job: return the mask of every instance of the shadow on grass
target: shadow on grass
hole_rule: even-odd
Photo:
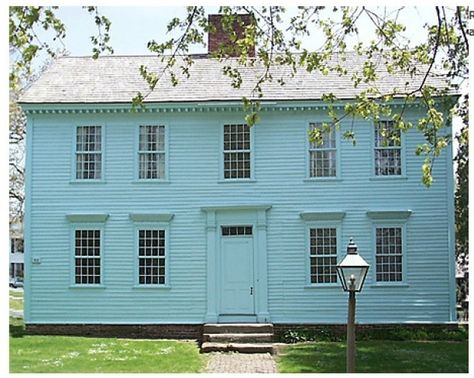
[[[341,343],[321,342],[323,343],[306,343],[295,346],[287,353],[283,356],[284,364],[286,368],[284,372],[299,373],[345,373],[345,345]]]
[[[22,320],[23,319],[11,318],[10,317],[9,330],[10,336],[15,338],[19,338],[23,337],[26,333],[24,324]]]
[[[357,343],[357,357],[356,368],[358,373],[468,373],[468,345],[467,340],[462,342],[442,341],[398,341],[378,340],[376,341],[364,341]],[[279,358],[279,366],[280,372],[289,373],[345,373],[345,357],[346,349],[344,343],[336,342],[319,342],[315,343],[296,344],[287,347]]]

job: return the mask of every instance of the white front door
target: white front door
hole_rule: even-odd
[[[220,299],[220,313],[223,315],[255,315],[254,300],[254,280],[253,257],[253,241],[252,237],[245,237],[233,236],[229,237],[221,236],[221,275],[220,280],[221,284]]]

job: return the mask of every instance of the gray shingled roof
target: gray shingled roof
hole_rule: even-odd
[[[152,56],[105,56],[94,60],[89,57],[63,57],[56,59],[49,69],[21,97],[20,103],[127,103],[139,92],[148,93],[147,85],[138,72],[140,65],[146,65],[151,70],[161,71],[163,65],[158,57]],[[230,59],[223,62],[201,55],[193,57],[194,63],[190,70],[190,79],[181,77],[179,85],[173,87],[167,77],[162,78],[154,91],[146,98],[146,102],[165,102],[224,101],[241,100],[243,96],[252,97],[252,91],[258,78],[263,72],[263,67],[241,67],[243,82],[239,90],[230,86],[231,80],[222,73],[222,67],[227,64],[237,65],[237,59]],[[264,100],[319,100],[323,94],[331,92],[339,99],[349,99],[353,97],[366,87],[362,84],[356,89],[350,80],[353,72],[360,72],[365,58],[349,53],[345,67],[349,69],[349,75],[340,77],[334,72],[325,76],[318,72],[309,73],[301,67],[293,79],[287,66],[272,67],[273,82],[263,85]],[[389,75],[385,70],[384,65],[380,63],[377,73],[379,79],[376,86],[382,91],[390,91],[395,87],[402,91],[409,91],[420,85],[422,76],[411,78],[407,75]],[[437,87],[446,87],[445,79],[433,76],[427,79],[427,84]],[[282,77],[286,83],[283,87],[276,81]]]

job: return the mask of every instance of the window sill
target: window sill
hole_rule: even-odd
[[[384,176],[371,176],[369,179],[369,180],[374,181],[393,180],[406,180],[409,178],[405,175],[386,175]]]
[[[150,185],[148,184],[155,185],[166,184],[170,184],[170,181],[166,179],[137,179],[130,182],[133,184],[143,184]]]
[[[170,290],[172,286],[168,285],[158,284],[151,285],[153,284],[150,284],[146,285],[135,285],[131,288],[135,290],[137,289],[140,290]]]
[[[254,179],[222,179],[217,181],[219,184],[226,183],[254,183],[258,181]]]
[[[411,286],[406,283],[402,282],[397,283],[397,282],[392,283],[386,282],[383,282],[379,283],[371,284],[370,287],[375,288],[388,288],[392,287],[397,288],[404,287],[408,287]]]
[[[342,182],[343,180],[342,178],[336,177],[319,177],[317,178],[307,178],[302,181],[305,182],[312,182],[310,183],[319,182]]]
[[[99,284],[84,284],[82,285],[78,284],[74,284],[69,286],[69,289],[105,289],[106,287],[105,285]]]
[[[68,183],[75,185],[74,184],[86,185],[84,184],[105,184],[106,182],[106,181],[102,179],[100,180],[95,179],[91,179],[89,180],[85,179],[83,180],[72,180]]]
[[[309,284],[304,286],[304,289],[325,289],[334,288],[338,288],[342,289],[342,286],[338,283],[332,283],[328,284]]]

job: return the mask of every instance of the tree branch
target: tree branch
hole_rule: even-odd
[[[469,50],[469,46],[468,39],[465,32],[464,26],[462,22],[461,15],[460,7],[458,5],[456,8],[456,18],[458,22],[463,38],[468,52]]]
[[[421,91],[428,77],[435,62],[440,42],[441,34],[442,20],[440,15],[439,6],[435,7],[437,13],[438,23],[438,27],[436,39],[434,48],[433,55],[431,62],[418,89],[415,89],[407,95],[411,95],[420,91]],[[425,100],[426,102],[426,97]]]

